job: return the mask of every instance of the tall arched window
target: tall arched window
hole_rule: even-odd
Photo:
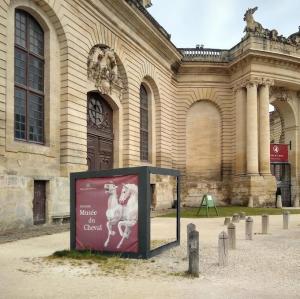
[[[143,85],[141,85],[140,90],[140,159],[143,161],[149,161],[149,114],[148,95],[146,89]]]
[[[44,143],[44,34],[43,30],[36,20],[29,14],[22,10],[16,10],[15,15],[15,100],[14,109],[15,113],[14,124],[14,129],[15,139],[37,143]]]

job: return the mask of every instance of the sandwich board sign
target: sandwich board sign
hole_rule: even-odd
[[[201,210],[201,208],[206,208],[206,216],[208,216],[209,208],[214,208],[216,212],[216,215],[219,216],[218,211],[217,209],[213,198],[212,195],[208,194],[204,194],[202,198],[200,206],[197,212],[197,215],[199,215]]]

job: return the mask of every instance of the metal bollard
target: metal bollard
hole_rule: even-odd
[[[268,234],[269,224],[269,215],[265,214],[263,214],[262,217],[262,234]]]
[[[283,214],[283,229],[288,229],[289,225],[289,220],[290,212],[288,211],[284,211]]]
[[[230,223],[227,228],[228,232],[228,239],[229,245],[229,249],[236,249],[236,226],[232,223]]]
[[[246,240],[252,240],[253,238],[253,218],[251,217],[247,217],[245,226],[245,234]]]
[[[223,267],[228,265],[228,237],[227,233],[223,231],[219,234],[218,245],[218,252],[219,266],[223,266]]]

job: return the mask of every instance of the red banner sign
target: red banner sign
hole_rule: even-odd
[[[101,178],[80,179],[76,180],[76,249],[81,250],[88,249],[100,251],[121,252],[138,252],[138,178],[135,174],[134,175],[121,176]]]
[[[288,162],[288,145],[286,144],[270,144],[270,161],[273,162]]]

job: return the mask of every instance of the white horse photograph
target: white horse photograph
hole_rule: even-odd
[[[120,220],[122,218],[122,214],[123,206],[119,203],[117,195],[117,188],[119,187],[112,183],[108,183],[104,185],[105,193],[109,193],[108,202],[108,207],[106,211],[107,222],[106,225],[108,231],[108,235],[103,247],[107,247],[109,243],[110,239],[110,237],[115,235],[115,231],[113,230],[113,226],[117,224]]]
[[[121,204],[125,202],[128,198],[127,204],[124,206],[123,211],[122,219],[119,221],[118,226],[119,232],[122,238],[117,247],[119,249],[125,239],[129,239],[130,234],[131,232],[131,228],[137,223],[138,215],[138,189],[137,185],[133,184],[124,184],[121,193],[119,200]],[[124,227],[124,229],[121,228]]]
[[[107,238],[104,244],[104,247],[108,247],[111,237],[117,235],[112,226],[118,225],[118,229],[121,239],[116,248],[119,249],[123,243],[125,239],[129,239],[133,226],[137,223],[138,215],[138,186],[135,184],[123,184],[119,199],[118,200],[117,191],[118,186],[111,182],[104,185],[105,193],[109,194],[108,201],[108,206],[106,211],[106,215],[107,221],[106,225],[108,233]]]

